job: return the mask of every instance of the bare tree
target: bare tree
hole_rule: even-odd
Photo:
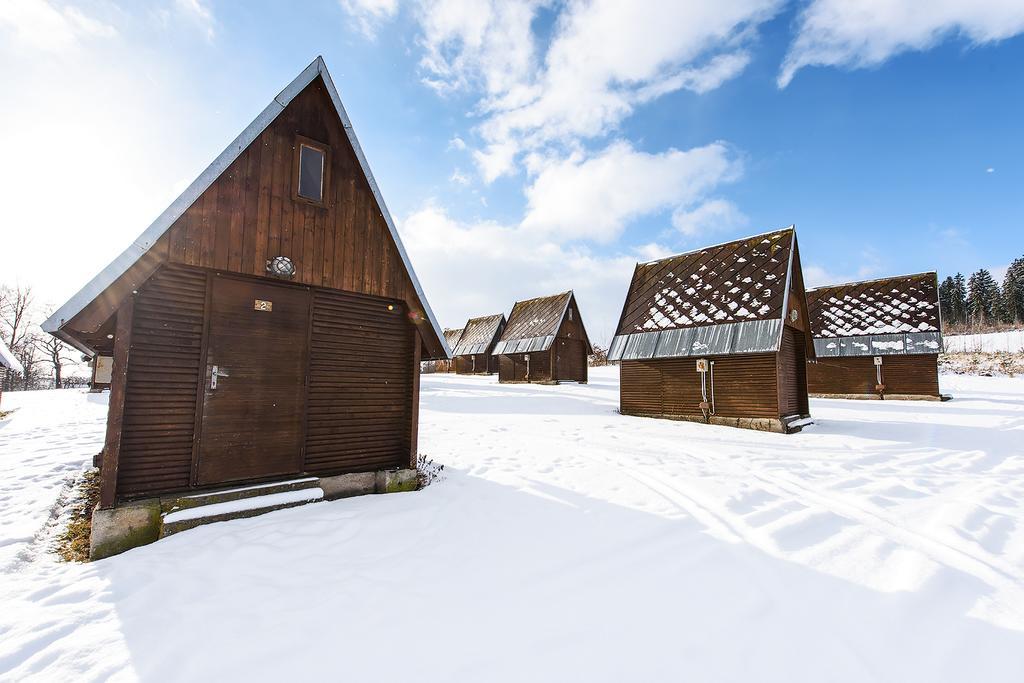
[[[608,349],[603,346],[598,344],[593,344],[593,352],[589,357],[589,366],[594,367],[605,366],[609,364],[608,357]]]
[[[27,336],[32,325],[34,298],[31,287],[24,287],[17,285],[13,287],[7,286],[0,287],[0,323],[5,340],[10,348],[16,352]]]
[[[72,353],[72,350],[62,341],[56,337],[51,335],[43,335],[39,342],[39,347],[46,362],[53,368],[54,386],[55,390],[63,388],[62,372],[65,364],[75,363],[76,359]]]
[[[13,286],[0,286],[0,333],[13,353],[23,365],[24,371],[20,376],[22,389],[29,389],[33,384],[33,371],[36,361],[38,334],[33,333],[34,298],[31,287]],[[4,382],[4,389],[13,389],[19,376],[15,373],[7,373]]]
[[[43,388],[38,366],[40,359],[38,351],[43,340],[43,334],[30,330],[21,337],[18,347],[13,350],[23,368],[21,376],[21,390]]]

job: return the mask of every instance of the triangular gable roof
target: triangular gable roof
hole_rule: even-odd
[[[810,325],[817,355],[822,357],[884,355],[915,353],[924,354],[938,353],[942,349],[941,322],[937,272],[925,272],[821,287],[807,291]]]
[[[447,327],[444,331],[444,337],[448,347],[454,351],[466,328],[451,329]]]
[[[494,315],[479,317],[468,320],[462,335],[453,351],[453,356],[473,355],[488,352],[503,329],[505,321],[504,315],[500,313]]]
[[[504,331],[494,350],[494,354],[531,352],[548,350],[560,328],[571,303],[574,302],[574,293],[570,290],[559,294],[515,302]],[[580,324],[589,354],[592,349],[581,319]]]
[[[937,274],[933,272],[921,273],[826,286],[807,290],[812,335],[816,338],[831,337],[845,337],[876,334],[893,334],[911,332],[940,332],[939,302]]]
[[[20,373],[24,372],[22,365],[5,342],[0,338],[0,365],[5,367],[14,372]]]
[[[777,351],[781,340],[783,321],[794,276],[794,262],[799,270],[795,226],[720,244],[650,262],[637,264],[609,353],[610,360]]]
[[[440,326],[429,305],[401,239],[357,138],[349,118],[321,55],[319,56],[276,96],[276,97],[132,244],[46,320],[41,326],[43,330],[61,338],[88,353],[94,352],[72,336],[61,333],[61,327],[77,315],[141,259],[178,219],[220,176],[317,76],[321,77],[337,114],[384,219],[416,293],[438,342],[450,359],[451,352]]]

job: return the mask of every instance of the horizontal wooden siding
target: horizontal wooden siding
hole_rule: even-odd
[[[702,398],[700,373],[696,372],[695,358],[623,361],[620,367],[620,408],[623,413],[630,414],[669,416],[692,416],[701,414],[700,405]],[[716,415],[724,417],[755,417],[780,418],[777,395],[776,354],[747,354],[730,356],[708,357],[714,361],[715,397]],[[710,375],[707,389],[710,401]]]
[[[314,294],[310,357],[310,375],[305,456],[305,468],[310,474],[325,475],[396,467],[408,462],[411,434],[413,353],[414,333],[406,318],[406,308],[399,302],[355,294],[318,290]]]
[[[862,357],[822,358],[807,365],[809,391],[813,394],[875,394],[876,374],[872,356]],[[939,396],[937,354],[916,354],[884,356],[882,370],[885,393],[908,395]]]
[[[198,385],[201,375],[201,355],[207,291],[207,277],[205,272],[166,266],[147,282],[136,297],[129,357],[117,486],[118,497],[133,497],[148,493],[188,489],[190,483]]]

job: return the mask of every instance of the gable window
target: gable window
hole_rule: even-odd
[[[297,140],[296,149],[294,188],[295,188],[294,198],[306,202],[323,205],[328,180],[329,158],[329,149],[324,145],[300,136]]]

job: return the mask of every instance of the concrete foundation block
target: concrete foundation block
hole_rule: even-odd
[[[161,526],[161,507],[159,498],[136,501],[108,509],[96,508],[93,512],[91,526],[90,549],[90,560],[97,560],[115,555],[131,548],[147,544],[157,540],[160,536]]]
[[[324,498],[330,500],[375,493],[377,489],[377,477],[379,473],[373,472],[353,473],[320,478],[320,487],[324,493]]]
[[[418,483],[418,474],[416,469],[396,469],[394,470],[384,470],[376,472],[376,489],[377,493],[389,493],[413,491],[416,490]]]

